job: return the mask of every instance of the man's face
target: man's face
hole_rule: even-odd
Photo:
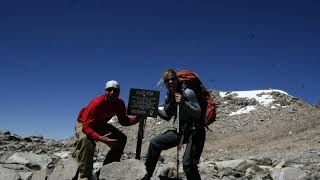
[[[108,87],[105,91],[106,95],[108,99],[107,100],[112,103],[113,102],[118,98],[120,91],[120,89],[111,87],[109,89]]]
[[[178,84],[178,80],[177,77],[171,74],[170,74],[164,79],[164,83],[167,89],[171,92],[175,92]]]

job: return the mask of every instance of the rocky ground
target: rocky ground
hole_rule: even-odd
[[[257,98],[246,98],[240,97],[234,92],[224,93],[213,91],[218,106],[217,113],[217,121],[208,127],[212,130],[207,132],[207,137],[199,168],[203,179],[284,179],[288,180],[299,179],[320,179],[320,110],[316,107],[310,105],[297,98],[278,91],[268,91],[257,94]],[[71,156],[74,149],[74,138],[61,141],[48,140],[41,137],[22,137],[6,132],[0,132],[0,180],[21,179],[72,179],[76,171],[76,162]],[[117,170],[109,170],[105,165],[100,179],[110,179],[111,172],[118,172],[121,166],[126,168],[118,175],[113,175],[111,179],[131,179],[129,177],[139,179],[138,174],[144,174],[143,163],[150,139],[172,127],[172,121],[168,122],[160,119],[148,118],[146,125],[142,148],[142,158],[141,162],[127,161],[134,158],[135,154],[138,126],[122,127],[115,120],[113,124],[124,132],[128,137],[128,141],[123,158],[124,164],[117,166]],[[173,178],[176,174],[176,147],[163,152],[154,175],[154,179],[161,177]],[[104,156],[110,148],[98,142],[97,148],[95,168],[100,168]],[[131,174],[127,176],[125,172],[131,172],[130,168],[142,166],[140,170],[134,169],[135,174],[135,178]],[[268,105],[261,101],[259,97],[272,100]],[[181,166],[179,176],[185,179]],[[129,167],[131,163],[135,165]],[[183,154],[183,148],[180,154]]]

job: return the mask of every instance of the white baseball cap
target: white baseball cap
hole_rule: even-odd
[[[105,87],[105,89],[112,88],[110,87],[120,89],[120,85],[117,81],[113,80],[109,80],[111,81],[106,82]]]

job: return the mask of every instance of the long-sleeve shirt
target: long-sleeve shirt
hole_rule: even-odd
[[[187,122],[190,126],[199,125],[201,121],[202,116],[201,115],[201,108],[196,96],[193,90],[186,88],[187,89],[183,90],[184,101],[181,105],[180,103],[179,116],[179,121],[180,127],[184,126]],[[163,109],[158,111],[158,115],[162,118],[166,120],[170,120],[172,116],[177,116],[177,104],[174,99],[174,97],[171,97],[167,96],[166,98],[166,102]]]
[[[130,117],[126,115],[126,110],[125,105],[122,99],[118,98],[112,103],[110,103],[106,101],[107,97],[106,96],[108,95],[100,95],[92,100],[87,106],[80,111],[78,117],[78,121],[82,123],[83,125],[82,131],[88,136],[92,138],[96,141],[100,138],[101,135],[97,133],[95,129],[101,127],[102,127],[115,115],[116,115],[120,124],[124,126],[129,126],[137,123],[137,120],[135,116],[130,116]]]

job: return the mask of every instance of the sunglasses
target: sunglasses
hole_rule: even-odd
[[[164,83],[168,83],[168,82],[177,80],[177,77],[172,77],[167,79],[166,80],[165,78]]]
[[[111,88],[107,88],[106,91],[110,93],[110,92],[114,91],[113,92],[117,93],[121,90],[117,88],[109,87]]]

